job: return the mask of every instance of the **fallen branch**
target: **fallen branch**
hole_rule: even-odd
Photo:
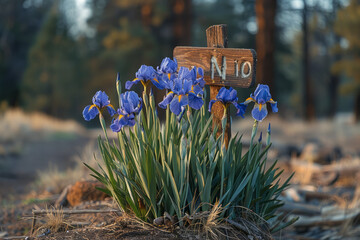
[[[106,213],[120,213],[123,211],[114,209],[104,210],[95,210],[91,209],[79,210],[72,210],[54,209],[49,210],[45,209],[41,209],[43,210],[34,210],[32,211],[33,217],[31,232],[31,234],[33,234],[36,222],[36,216],[38,215],[42,215],[50,213],[56,213],[60,212],[64,214],[70,214],[68,215],[75,214],[87,214]]]
[[[91,209],[79,210],[47,210],[44,209],[40,210],[33,210],[32,213],[36,215],[40,215],[44,214],[62,212],[60,213],[67,214],[88,214],[105,213],[119,213],[122,211],[120,210],[113,209],[105,210],[95,210]]]
[[[294,226],[297,227],[303,227],[324,226],[338,226],[338,225],[351,220],[359,216],[360,216],[360,210],[355,211],[347,209],[348,210],[343,210],[341,214],[329,216],[321,216],[307,217],[301,216],[297,222],[295,222]]]
[[[243,224],[241,224],[232,220],[228,219],[224,219],[224,221],[238,229],[242,231],[248,235],[255,237],[255,239],[273,239],[265,233],[263,231],[260,227],[252,223],[250,224],[245,224],[245,221],[243,221]]]
[[[277,209],[277,211],[295,214],[296,215],[302,215],[311,216],[320,215],[321,213],[321,208],[317,206],[306,204],[296,203],[288,202],[286,201],[284,205]]]
[[[299,188],[298,192],[303,195],[305,195],[305,199],[306,201],[310,201],[314,199],[323,200],[333,200],[338,203],[341,204],[343,204],[345,200],[341,197],[337,195],[329,193],[324,192],[320,192],[301,190]]]
[[[2,239],[7,240],[20,239],[24,239],[28,236],[7,236],[9,237],[5,237]]]

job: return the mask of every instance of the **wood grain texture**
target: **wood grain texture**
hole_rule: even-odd
[[[256,53],[254,50],[250,49],[222,48],[206,47],[175,47],[173,55],[177,59],[178,65],[190,68],[194,66],[203,68],[205,76],[206,85],[229,86],[234,87],[249,88],[255,83],[256,69]],[[220,69],[223,63],[223,56],[226,56],[226,79],[222,80],[215,68],[214,71],[214,79],[211,79],[211,57],[215,56]],[[251,72],[250,76],[243,78],[241,75],[241,69],[242,63],[246,62],[250,62],[251,68]],[[250,71],[245,64],[244,73],[246,74]],[[238,67],[238,76],[236,76],[236,64]]]
[[[227,25],[215,25],[210,27],[206,30],[207,42],[208,47],[225,48],[227,47]],[[222,125],[221,121],[224,116],[224,109],[221,103],[217,102],[212,105],[211,112],[213,116],[213,120],[212,129],[216,126],[218,127],[217,136],[219,136],[222,132]],[[230,116],[229,111],[225,117],[227,120],[225,130],[225,134],[224,139],[225,147],[228,148],[229,140],[231,137],[231,129]],[[211,84],[210,87],[210,100],[214,100],[222,87]]]
[[[210,47],[222,48],[226,48],[228,47],[227,30],[227,25],[225,24],[218,24],[220,25],[215,25],[211,26],[206,30],[207,46]]]

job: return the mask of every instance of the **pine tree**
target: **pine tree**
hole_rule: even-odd
[[[34,43],[29,52],[28,59],[28,65],[23,77],[21,88],[21,98],[23,107],[27,110],[34,110],[41,111],[59,117],[70,117],[75,111],[80,111],[81,107],[78,100],[81,99],[81,92],[82,82],[80,77],[81,73],[81,61],[76,42],[70,35],[64,24],[60,24],[62,20],[58,10],[57,4],[55,4],[49,13],[47,18]]]
[[[343,9],[338,11],[337,18],[335,24],[335,30],[338,35],[344,38],[347,42],[346,46],[338,47],[337,50],[344,55],[342,59],[334,64],[332,68],[333,72],[338,73],[342,72],[352,79],[350,83],[342,86],[343,92],[347,93],[351,93],[355,95],[354,112],[356,122],[360,121],[360,67],[359,69],[360,61],[360,0],[352,0],[348,6]]]

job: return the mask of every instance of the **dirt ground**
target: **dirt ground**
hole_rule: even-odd
[[[31,227],[32,209],[44,208],[52,204],[59,194],[47,189],[40,190],[35,187],[39,174],[47,172],[51,166],[56,167],[61,172],[80,164],[73,157],[81,154],[85,147],[91,142],[96,146],[96,138],[101,131],[97,129],[83,133],[60,133],[44,135],[40,137],[28,138],[19,143],[8,141],[0,142],[0,147],[13,150],[0,151],[0,238],[7,236],[25,236],[29,234]],[[311,153],[316,155],[318,164],[333,164],[345,158],[354,159],[360,157],[360,125],[353,124],[349,118],[345,117],[334,120],[322,120],[310,123],[305,123],[298,120],[288,121],[272,116],[259,125],[259,131],[265,133],[270,120],[272,128],[271,133],[273,144],[269,157],[273,159],[278,158],[283,165],[290,173],[294,168],[289,168],[289,162],[304,156],[304,151],[309,148]],[[41,239],[175,239],[179,236],[170,233],[144,228],[133,222],[129,223],[115,215],[98,215],[93,217],[85,216],[82,221],[91,222],[85,227],[80,227],[46,235],[42,235]],[[289,234],[283,233],[276,239],[321,239],[315,237],[318,230],[311,228],[305,228],[305,234],[293,229]],[[250,138],[252,122],[248,119],[234,121],[232,130],[243,133],[243,140],[245,147]],[[317,192],[328,188],[328,192],[334,192],[336,187],[317,185],[315,181],[307,184],[312,185]],[[357,187],[352,181],[348,194],[354,194]],[[293,184],[298,189],[305,185],[298,181]],[[349,237],[344,239],[358,239]],[[344,196],[339,193],[340,199]],[[308,181],[313,181],[314,176]]]
[[[59,171],[63,171],[74,166],[76,164],[74,161],[74,156],[81,153],[82,150],[90,140],[90,138],[86,136],[71,136],[67,139],[63,139],[54,137],[24,143],[23,148],[19,154],[6,156],[0,159],[0,200],[13,199],[19,194],[28,194],[31,190],[31,185],[36,179],[37,175],[47,171],[50,166],[56,166]]]

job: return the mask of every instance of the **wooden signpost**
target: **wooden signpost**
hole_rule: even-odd
[[[225,24],[210,26],[206,31],[207,41],[207,47],[184,47],[180,46],[175,48],[173,55],[177,59],[178,65],[190,68],[194,66],[203,68],[206,85],[210,85],[210,99],[215,99],[221,87],[235,87],[248,88],[254,85],[255,81],[256,67],[256,52],[251,49],[245,49],[227,48],[227,28]],[[220,103],[215,103],[212,108],[213,120],[213,126],[218,125],[218,134],[222,132],[221,121],[224,113],[224,109]],[[230,116],[229,112],[226,117],[227,121],[225,132],[225,143],[227,148],[231,133]]]

